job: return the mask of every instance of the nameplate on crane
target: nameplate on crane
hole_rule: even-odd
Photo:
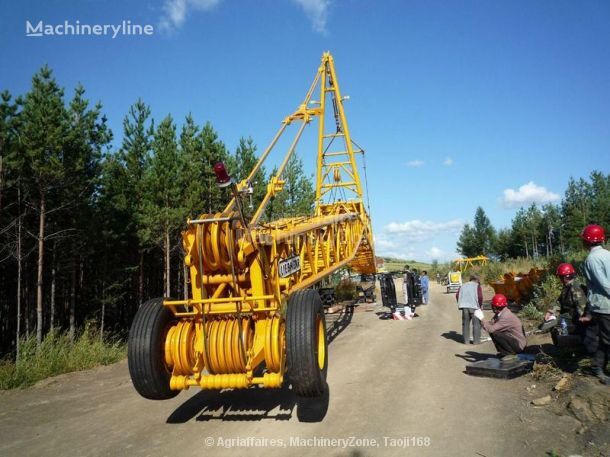
[[[301,264],[299,256],[293,256],[283,260],[278,261],[278,265],[279,277],[283,278],[287,277],[301,270]]]

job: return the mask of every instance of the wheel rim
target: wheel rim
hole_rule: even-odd
[[[316,319],[316,326],[317,348],[317,356],[318,366],[320,370],[324,370],[326,359],[326,355],[325,334],[324,321],[318,316]]]

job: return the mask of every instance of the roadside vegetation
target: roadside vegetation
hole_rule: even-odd
[[[101,339],[99,331],[90,326],[85,326],[84,330],[72,341],[67,333],[62,333],[56,330],[47,334],[41,345],[37,345],[35,335],[22,339],[20,347],[20,359],[16,362],[8,358],[0,361],[0,390],[25,387],[32,385],[39,381],[48,377],[64,373],[92,368],[99,365],[107,365],[117,362],[126,356],[126,344],[115,338]]]
[[[388,272],[403,271],[406,265],[409,265],[412,269],[416,269],[420,272],[424,270],[428,271],[429,276],[433,265],[426,263],[418,262],[414,260],[405,260],[389,257],[384,257],[384,270]]]

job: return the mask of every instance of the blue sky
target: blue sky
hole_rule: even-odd
[[[150,105],[156,120],[170,113],[180,122],[189,111],[200,124],[209,120],[232,151],[241,136],[252,136],[261,150],[269,142],[283,117],[294,110],[312,81],[323,51],[333,52],[342,91],[351,97],[345,106],[353,138],[366,149],[369,189],[378,254],[425,260],[454,258],[456,238],[463,223],[471,221],[477,206],[483,207],[496,227],[507,226],[520,204],[560,200],[570,177],[586,177],[595,169],[610,173],[610,1],[457,1],[271,0],[31,1],[3,1],[0,23],[0,87],[16,94],[27,92],[33,72],[47,62],[69,95],[77,82],[83,83],[91,100],[101,100],[119,144],[122,120],[129,107],[140,96]],[[25,36],[26,22],[116,24],[124,20],[155,27],[152,36]],[[311,138],[297,151],[311,171],[316,158]]]

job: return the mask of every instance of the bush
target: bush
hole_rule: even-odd
[[[126,345],[119,341],[102,341],[99,332],[87,325],[82,333],[72,342],[68,334],[56,331],[48,334],[38,348],[37,346],[35,336],[21,340],[19,361],[4,360],[0,361],[0,390],[29,386],[42,379],[64,373],[92,368],[98,365],[106,365],[117,362],[126,356]]]
[[[562,285],[552,271],[547,271],[543,276],[541,282],[534,284],[532,291],[532,298],[528,304],[531,305],[541,312],[545,312],[550,309],[555,305],[562,290]]]
[[[349,279],[342,279],[339,283],[335,288],[335,296],[338,302],[343,301],[350,300],[354,300],[358,298],[357,283]]]
[[[524,319],[533,320],[540,320],[545,314],[537,308],[533,303],[529,303],[524,306],[519,313],[520,317]]]
[[[503,275],[505,272],[505,268],[503,264],[498,262],[490,262],[486,265],[482,266],[480,271],[481,279],[483,283],[489,284],[494,281],[501,280],[503,279]]]

